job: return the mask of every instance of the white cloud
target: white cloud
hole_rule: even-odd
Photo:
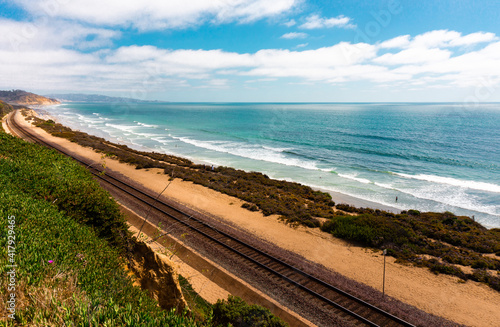
[[[498,39],[495,35],[494,33],[490,33],[478,32],[476,33],[472,33],[451,41],[450,42],[450,46],[466,46],[481,43],[490,42],[494,41]]]
[[[218,11],[217,16],[218,21],[223,22],[238,20],[244,22],[249,22],[258,20],[264,18],[271,17],[282,14],[290,10],[300,2],[296,0],[275,0],[271,1],[265,0],[223,0],[222,10]],[[181,6],[186,2],[182,1],[181,0]],[[197,0],[204,2],[211,2],[209,1]]]
[[[402,48],[407,47],[410,43],[410,35],[402,35],[386,41],[380,43],[379,47],[382,48]]]
[[[232,52],[227,52],[220,50],[178,50],[169,52],[163,57],[160,59],[160,63],[167,63],[187,67],[194,67],[194,68],[211,70],[235,67],[245,67],[252,66],[254,63],[250,54],[240,54]]]
[[[228,86],[228,80],[226,79],[211,79],[207,81],[209,82],[198,87],[199,88],[227,88]]]
[[[301,43],[303,44],[299,44],[294,48],[302,48],[308,46],[309,43]]]
[[[141,30],[148,30],[178,28],[185,28],[191,26],[197,26],[208,21],[218,24],[236,21],[241,22],[249,22],[282,14],[294,8],[301,0],[275,0],[271,2],[267,0],[174,0],[163,1],[153,0],[144,0],[140,1],[132,0],[77,0],[65,1],[43,0],[14,0],[34,16],[56,17],[104,26],[132,26]]]
[[[433,48],[440,47],[444,47],[448,46],[449,42],[453,40],[459,39],[461,35],[460,33],[455,31],[440,30],[433,31],[418,35],[413,39],[410,45],[412,47]]]
[[[210,79],[213,74],[225,74],[229,76],[253,76],[261,78],[277,78],[292,77],[301,79],[305,82],[339,83],[364,80],[376,83],[388,83],[400,81],[407,83],[419,83],[423,87],[432,83],[433,87],[440,83],[448,85],[472,85],[481,75],[488,76],[492,75],[500,77],[500,42],[492,43],[479,50],[471,50],[456,56],[451,49],[429,49],[421,47],[407,48],[395,53],[387,53],[377,56],[380,46],[362,43],[354,44],[343,42],[333,46],[310,50],[294,51],[283,49],[266,49],[251,53],[242,54],[217,50],[179,50],[171,51],[150,47],[126,47],[118,49],[106,57],[107,62],[128,67],[136,65],[136,70],[154,67],[155,74],[183,78],[193,78]],[[404,44],[407,37],[403,35],[400,39],[390,39],[386,45]]]
[[[17,76],[8,82],[0,82],[0,87],[24,87],[19,83],[23,80],[30,85],[38,84],[38,88],[48,87],[55,89],[81,88],[86,91],[94,90],[98,84],[103,89],[120,89],[135,88],[142,83],[159,87],[168,81],[169,85],[175,80],[184,81],[178,85],[186,85],[186,80],[207,80],[200,84],[209,87],[229,87],[228,78],[222,79],[214,78],[215,74],[228,73],[224,76],[258,76],[262,78],[270,78],[291,76],[311,80],[323,81],[339,78],[352,79],[347,76],[351,66],[362,63],[376,55],[376,46],[365,44],[352,45],[348,43],[342,43],[334,46],[304,51],[296,51],[273,49],[260,50],[254,53],[237,53],[218,50],[168,50],[150,46],[130,46],[112,50],[83,53],[75,50],[57,49],[46,49],[13,51],[9,49],[1,51],[0,70],[7,76]],[[345,50],[351,48],[364,49],[356,52]]]
[[[484,76],[500,76],[500,42],[496,42],[490,44],[482,49],[465,53],[440,62],[429,62],[424,65],[411,65],[400,67],[397,70],[401,72],[413,74],[421,74],[425,73],[436,74],[457,74],[454,76],[469,77],[475,76],[477,78]]]
[[[161,49],[151,46],[130,46],[128,47],[122,47],[111,53],[103,59],[108,64],[117,67],[131,67],[140,72],[146,72],[151,76],[174,76],[191,79],[206,79],[215,73],[223,75],[237,75],[242,68],[255,66],[250,54],[240,54],[232,52],[225,52],[221,50],[169,50]],[[234,70],[231,68],[237,68],[240,70]]]
[[[292,27],[292,26],[296,25],[296,21],[293,19],[292,19],[288,21],[283,24],[284,25],[288,27]]]
[[[3,48],[10,48],[14,50],[40,48],[57,48],[65,46],[70,46],[82,49],[88,49],[112,45],[112,40],[117,38],[122,34],[118,31],[102,28],[96,28],[83,26],[79,24],[55,20],[49,22],[44,20],[37,20],[30,22],[21,22],[4,19],[0,19],[0,46]]]
[[[8,65],[40,68],[47,67],[63,67],[67,65],[73,65],[77,63],[82,64],[94,64],[99,63],[98,57],[95,55],[89,54],[83,54],[77,51],[62,49],[47,49],[45,50],[15,51],[0,50],[0,56],[4,65]]]
[[[227,86],[228,80],[226,79],[214,79],[210,80],[210,85],[213,86],[219,86],[219,87],[223,86]]]
[[[276,81],[279,79],[275,78],[261,78],[259,79],[248,80],[244,82],[246,83],[253,83],[270,82]]]
[[[375,62],[380,64],[389,65],[410,64],[432,62],[440,61],[444,61],[450,58],[451,52],[447,50],[438,49],[416,48],[409,48],[411,49],[406,49],[394,54],[391,53],[387,53],[373,60]]]
[[[451,31],[433,31],[412,37],[405,35],[375,44],[341,42],[331,46],[307,50],[267,49],[249,53],[230,52],[222,50],[161,49],[155,46],[126,46],[115,49],[74,48],[74,45],[93,37],[105,43],[117,36],[112,31],[102,28],[98,29],[76,24],[74,29],[69,28],[69,23],[55,20],[52,26],[37,25],[36,33],[24,34],[30,23],[21,23],[0,19],[0,72],[10,78],[0,80],[0,88],[18,88],[91,91],[110,90],[135,90],[138,86],[157,90],[189,87],[232,88],[234,79],[244,80],[248,79],[264,81],[271,79],[294,78],[296,83],[345,83],[355,81],[389,85],[393,83],[398,90],[404,85],[417,86],[424,89],[428,87],[463,87],[477,84],[479,80],[486,77],[496,83],[500,81],[500,42],[494,34],[481,32],[464,35]],[[15,48],[10,45],[12,35],[24,35],[27,43]],[[58,27],[66,27],[57,34]]]
[[[258,66],[288,67],[300,67],[301,69],[314,68],[327,68],[337,66],[346,66],[361,63],[376,55],[376,50],[374,46],[367,44],[352,44],[343,42],[336,45],[312,50],[298,51],[281,50],[273,49],[260,50],[252,56]],[[363,49],[360,51],[352,51],[352,49]]]
[[[416,36],[409,45],[411,47],[422,47],[431,48],[438,47],[440,48],[445,47],[466,46],[493,41],[497,39],[495,34],[481,32],[473,33],[463,36],[460,32],[445,30],[435,30]]]
[[[106,57],[106,61],[111,64],[126,63],[139,63],[150,60],[155,60],[159,58],[168,52],[167,50],[163,50],[158,48],[154,46],[140,46],[132,45],[134,46],[121,47],[114,51],[113,53]]]
[[[476,32],[464,36],[460,33],[455,31],[441,30],[435,30],[415,36],[412,40],[409,35],[403,35],[383,42],[378,45],[381,48],[444,48],[475,45],[481,43],[488,43],[498,39],[494,33]]]
[[[171,51],[149,46],[132,46],[119,48],[105,57],[105,62],[114,65],[122,65],[138,67],[155,67],[155,71],[167,74],[191,74],[213,72],[230,75],[247,74],[246,69],[254,70],[259,67],[272,68],[285,71],[294,67],[299,67],[305,71],[309,69],[320,69],[338,66],[347,66],[361,62],[375,56],[375,47],[367,44],[360,44],[354,45],[347,43],[342,43],[334,46],[304,51],[295,51],[275,49],[265,49],[252,54],[242,54],[217,50],[179,50]],[[356,48],[356,52],[349,50]]]
[[[342,28],[356,28],[351,22],[351,18],[343,16],[342,15],[334,18],[323,18],[318,15],[311,15],[306,18],[306,22],[298,27],[300,28],[307,29],[331,28],[335,27]]]
[[[293,32],[289,32],[291,33],[287,33],[281,36],[281,38],[288,39],[306,38],[309,35],[305,33]]]

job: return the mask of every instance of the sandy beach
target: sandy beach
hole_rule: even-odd
[[[319,230],[304,227],[292,228],[279,221],[276,216],[264,216],[258,212],[251,212],[241,207],[243,201],[192,183],[175,179],[164,194],[181,203],[198,211],[209,213],[224,222],[229,222],[255,235],[322,265],[345,276],[380,290],[382,290],[383,259],[381,252],[354,246],[347,243]],[[387,257],[386,278],[385,290],[386,294],[430,313],[470,326],[497,326],[500,319],[500,293],[493,290],[486,285],[470,281],[464,283],[457,278],[443,275],[438,276],[425,269],[396,264],[394,258]],[[84,148],[67,140],[54,137],[39,128],[32,127],[35,132],[42,137],[63,147],[69,151],[88,158],[96,162],[105,162],[110,169],[121,173],[156,192],[161,192],[168,183],[168,176],[163,175],[160,169],[138,170],[132,166],[110,159],[102,159],[101,155],[88,148]],[[226,294],[211,283],[201,281],[192,284],[204,294]],[[25,126],[29,125],[18,112],[16,119]],[[196,276],[195,272],[180,268],[188,274]],[[209,300],[214,301],[213,295]],[[340,201],[334,197],[334,201]]]

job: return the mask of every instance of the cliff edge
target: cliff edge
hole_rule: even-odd
[[[164,255],[156,253],[149,246],[143,242],[134,241],[131,249],[128,268],[134,273],[141,288],[148,291],[151,297],[158,301],[160,307],[167,310],[174,308],[179,312],[183,312],[188,306],[184,298],[179,284],[177,271],[174,267],[174,263]]]

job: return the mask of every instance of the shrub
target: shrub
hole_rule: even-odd
[[[255,211],[259,211],[259,209],[255,204],[245,203],[241,205],[241,207],[249,210],[255,212]]]
[[[408,215],[413,216],[420,216],[420,211],[411,209],[412,210],[408,210]]]
[[[255,305],[248,305],[240,298],[229,295],[228,300],[218,300],[216,304],[213,307],[213,320],[214,326],[224,326],[245,327],[249,326],[270,327],[284,327],[289,325],[280,319],[272,314],[268,309]]]
[[[473,273],[471,275],[471,279],[478,282],[488,283],[491,277],[487,270],[485,269],[474,269]]]
[[[321,228],[323,231],[332,233],[334,236],[352,241],[359,242],[366,246],[377,247],[394,245],[401,246],[409,243],[412,239],[416,237],[412,231],[403,227],[384,217],[365,214],[355,216],[338,216],[325,223]]]
[[[465,280],[467,279],[467,278],[460,268],[455,267],[455,266],[443,264],[435,261],[430,263],[430,270],[436,274],[443,273],[443,274],[452,275],[458,276]]]

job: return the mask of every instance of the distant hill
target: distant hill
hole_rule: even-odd
[[[12,90],[10,91],[0,91],[0,100],[10,104],[23,105],[43,105],[56,104],[60,103],[59,101],[32,93],[21,90]]]
[[[57,99],[63,102],[92,102],[115,103],[135,103],[152,102],[150,101],[146,101],[137,99],[121,97],[111,97],[102,95],[92,94],[53,94],[47,96]]]

